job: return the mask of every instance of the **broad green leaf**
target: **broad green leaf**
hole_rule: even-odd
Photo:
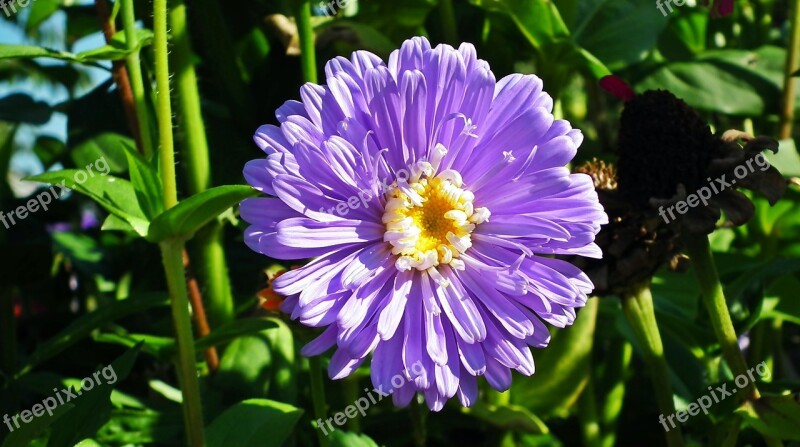
[[[207,336],[199,338],[195,341],[195,349],[200,351],[227,343],[239,337],[256,333],[269,329],[277,327],[279,324],[274,321],[262,318],[248,318],[246,319],[234,320],[215,329]]]
[[[534,48],[540,49],[544,44],[558,40],[569,39],[569,31],[555,5],[550,0],[470,0],[470,2],[486,10],[508,14],[512,19],[524,36]]]
[[[128,169],[127,159],[123,147],[124,144],[133,144],[133,140],[129,137],[115,133],[105,132],[71,145],[71,152],[70,156],[76,168],[82,169],[90,165],[94,165],[99,160],[104,160],[108,167],[110,173],[116,175],[126,173]]]
[[[133,186],[129,181],[109,175],[100,175],[93,172],[91,176],[86,170],[61,170],[63,171],[48,172],[27,178],[26,180],[60,185],[88,196],[108,211],[126,221],[142,236],[146,235],[150,224],[141,209]]]
[[[543,421],[524,407],[519,405],[491,405],[480,400],[476,405],[470,408],[464,408],[462,411],[494,426],[506,430],[511,430],[524,432],[534,434],[545,434],[549,433],[549,429]]]
[[[108,366],[102,368],[103,374],[99,376],[99,385],[95,384],[91,389],[82,390],[81,394],[75,399],[70,400],[76,406],[54,424],[52,433],[48,442],[48,447],[71,447],[81,440],[93,436],[110,418],[112,406],[110,399],[113,388],[126,379],[132,368],[138,353],[138,347],[127,351]],[[113,384],[105,374],[105,368],[110,368],[109,371],[113,372]]]
[[[616,70],[644,59],[654,46],[661,31],[666,27],[668,20],[651,3],[638,0],[595,0],[580,2],[576,25],[571,29],[573,40],[582,48],[586,50],[612,70]]]
[[[791,394],[782,396],[764,396],[755,401],[747,401],[735,412],[741,415],[756,430],[765,435],[784,440],[800,440],[800,405]]]
[[[30,6],[30,11],[26,25],[26,31],[30,33],[32,31],[40,25],[46,20],[62,6],[64,0],[34,0]]]
[[[163,212],[163,198],[162,185],[157,172],[140,154],[138,154],[132,144],[128,143],[123,143],[125,154],[127,158],[130,178],[134,188],[140,205],[146,216],[151,220]]]
[[[215,387],[222,390],[229,399],[239,400],[254,396],[265,396],[270,388],[272,355],[267,334],[268,330],[257,334],[244,336],[234,339],[222,352],[219,368],[214,378]]]
[[[553,414],[561,414],[574,404],[584,387],[591,371],[590,364],[599,298],[588,299],[586,306],[579,310],[575,323],[571,326],[556,331],[547,349],[537,350],[534,354],[537,370],[536,374],[526,380],[514,381],[511,390],[512,403],[523,406],[535,414],[543,416]]]
[[[206,429],[207,447],[280,447],[293,431],[303,412],[301,409],[282,403],[265,399],[250,399],[235,405],[224,412],[214,420]]]
[[[379,447],[377,443],[365,434],[363,434],[343,431],[338,429],[330,434],[331,447]]]
[[[197,230],[230,208],[246,198],[256,196],[258,192],[248,186],[234,185],[212,188],[182,201],[177,205],[161,214],[152,221],[146,238],[152,242],[160,242],[170,238],[190,239]]]
[[[87,336],[95,329],[103,325],[117,320],[129,315],[142,312],[151,308],[168,305],[168,298],[165,294],[134,295],[124,300],[114,302],[106,306],[101,307],[96,310],[77,319],[67,327],[56,335],[38,346],[28,359],[20,374],[29,371],[49,359],[57,355]]]

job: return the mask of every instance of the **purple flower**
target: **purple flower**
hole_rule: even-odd
[[[535,372],[530,347],[545,348],[550,337],[544,321],[560,328],[572,324],[593,286],[585,274],[570,264],[546,255],[561,254],[601,257],[593,239],[607,219],[588,174],[571,174],[566,167],[582,140],[582,133],[552,116],[552,98],[542,91],[542,81],[537,76],[514,74],[497,81],[486,62],[477,58],[473,45],[431,47],[426,38],[412,38],[391,54],[388,64],[369,52],[356,51],[349,60],[338,56],[326,65],[327,86],[305,84],[300,91],[302,102],[288,101],[276,111],[280,126],[262,125],[254,139],[268,157],[248,162],[243,173],[253,187],[276,198],[253,198],[241,203],[241,215],[249,224],[245,241],[254,250],[276,259],[317,258],[302,268],[285,273],[273,282],[274,290],[286,298],[281,308],[304,325],[326,329],[302,350],[305,356],[319,355],[336,346],[328,371],[333,380],[349,376],[372,352],[371,377],[376,388],[393,394],[394,404],[405,407],[417,391],[423,392],[429,407],[437,411],[455,394],[465,407],[475,403],[478,391],[476,376],[483,375],[493,388],[506,391],[511,383],[511,368],[527,376]]]

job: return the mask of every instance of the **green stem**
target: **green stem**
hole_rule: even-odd
[[[796,83],[796,78],[792,76],[800,67],[800,0],[793,0],[791,3],[790,28],[790,36],[787,49],[783,95],[780,114],[780,120],[779,137],[782,139],[787,139],[791,137],[794,114]]]
[[[626,340],[618,339],[612,346],[609,356],[609,369],[606,377],[612,378],[613,382],[609,391],[604,401],[601,417],[601,421],[603,437],[602,442],[603,447],[613,447],[616,443],[616,435],[618,420],[622,410],[624,401],[626,376],[632,355],[632,347]]]
[[[314,413],[318,421],[323,424],[326,419],[326,412],[327,406],[326,402],[325,391],[322,374],[323,370],[320,358],[316,356],[308,358],[309,364],[309,371]],[[330,444],[328,439],[321,429],[317,428],[317,434],[320,447],[328,447]]]
[[[206,137],[206,132],[201,111],[200,97],[197,86],[197,78],[193,63],[193,53],[190,40],[190,35],[187,27],[186,8],[183,0],[173,1],[169,14],[172,38],[172,57],[177,105],[177,118],[180,126],[183,146],[187,168],[187,185],[191,194],[196,194],[210,188],[210,179],[209,151]]]
[[[210,158],[205,126],[203,121],[198,83],[193,61],[193,52],[187,26],[186,9],[185,3],[181,0],[175,2],[170,11],[170,24],[172,28],[173,43],[172,56],[175,79],[177,106],[177,115],[182,137],[181,146],[186,166],[188,192],[192,195],[205,191],[211,184]],[[204,290],[204,296],[211,326],[216,327],[234,319],[234,304],[228,276],[228,268],[224,251],[222,225],[213,221],[206,230],[198,233],[194,242],[198,248],[198,258],[195,266]]]
[[[153,45],[157,91],[156,97],[159,138],[159,160],[162,179],[165,209],[170,209],[178,203],[174,151],[174,144],[172,130],[172,109],[170,101],[170,80],[168,52],[167,11],[167,0],[154,0],[154,41]]]
[[[183,254],[184,244],[182,240],[169,240],[160,244],[167,282],[171,299],[172,314],[177,344],[177,366],[179,385],[182,391],[183,401],[183,410],[187,442],[190,447],[204,446],[203,420],[191,322],[183,262]],[[160,147],[159,151],[165,210],[178,204],[172,129],[172,112],[170,100],[167,21],[168,12],[166,0],[154,0],[154,54],[157,89],[157,111]]]
[[[454,8],[451,0],[439,0],[439,6],[438,4],[440,21],[442,28],[443,36],[446,42],[452,45],[458,45],[458,36]]]
[[[410,414],[412,421],[413,435],[415,446],[422,447],[426,446],[427,433],[426,422],[428,409],[419,403],[415,396],[411,401],[410,406]]]
[[[168,241],[160,244],[171,302],[171,307],[177,342],[177,364],[178,380],[183,398],[183,410],[187,444],[192,447],[202,447],[204,443],[203,420],[200,389],[198,381],[192,328],[183,262],[183,255],[184,243],[179,241]]]
[[[154,145],[151,133],[148,104],[146,99],[140,61],[140,56],[139,51],[132,51],[126,59],[126,63],[130,81],[136,112],[143,153],[146,158],[150,159],[153,153],[153,149]],[[126,44],[128,49],[134,49],[136,36],[134,7],[133,0],[122,0],[121,6],[123,23],[126,39]]]
[[[662,415],[667,417],[675,413],[672,388],[660,333],[657,324],[649,282],[641,285],[622,299],[623,310],[628,322],[632,328],[642,351],[644,360],[650,372],[658,405]],[[684,446],[680,425],[666,432],[668,447]]]
[[[305,82],[317,83],[317,75],[315,51],[315,40],[313,28],[311,22],[311,4],[309,0],[299,0],[296,12],[296,19],[300,43],[302,72]]]
[[[601,437],[600,424],[598,419],[595,395],[594,379],[590,373],[590,377],[578,401],[581,426],[581,430],[583,441],[583,445],[587,447],[599,447],[601,444]]]
[[[346,402],[355,402],[359,397],[360,390],[358,377],[351,376],[342,381],[343,395]],[[348,419],[347,424],[348,430],[355,433],[361,433],[361,425],[360,414],[357,414],[353,417]]]
[[[683,238],[701,288],[702,295],[711,321],[712,326],[725,358],[735,376],[747,374],[747,365],[738,344],[738,340],[728,309],[723,290],[711,251],[707,236],[703,235],[693,235],[686,233]],[[759,394],[755,384],[749,380],[745,388],[747,398],[758,398]]]

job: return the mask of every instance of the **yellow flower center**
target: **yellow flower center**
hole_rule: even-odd
[[[448,264],[457,269],[463,269],[464,263],[457,258],[472,245],[471,234],[475,227],[489,219],[490,213],[487,208],[474,208],[474,194],[470,191],[463,189],[462,178],[456,170],[446,170],[433,177],[434,166],[427,162],[421,162],[416,165],[417,169],[408,180],[401,179],[390,187],[386,194],[387,201],[382,220],[387,225],[384,240],[392,244],[392,253],[399,256],[395,266],[400,270],[418,269],[425,270],[440,264]]]

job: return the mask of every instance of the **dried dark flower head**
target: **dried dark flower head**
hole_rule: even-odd
[[[743,224],[752,218],[754,211],[753,203],[735,188],[747,188],[765,195],[773,205],[783,194],[787,183],[778,171],[767,162],[762,153],[766,149],[777,152],[778,142],[770,137],[755,137],[739,131],[729,131],[720,136],[713,135],[709,127],[694,109],[668,91],[646,91],[627,101],[620,120],[618,173],[619,193],[640,211],[659,209],[674,210],[680,202],[695,201],[700,190],[705,189],[709,192],[700,206],[693,205],[678,213],[670,210],[669,215],[686,231],[694,233],[711,233],[724,210],[729,225],[735,226]]]
[[[648,207],[651,198],[669,198],[674,195],[680,183],[691,192],[700,187],[705,180],[705,171],[715,151],[715,141],[709,127],[692,108],[668,91],[646,91],[626,103],[620,122],[618,150],[619,190],[622,195],[639,207]]]

